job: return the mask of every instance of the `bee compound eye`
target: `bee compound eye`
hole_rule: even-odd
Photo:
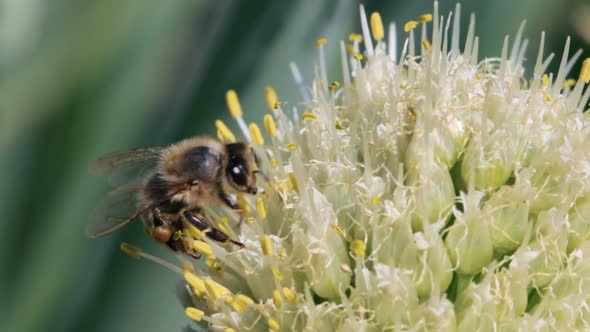
[[[234,184],[239,187],[245,187],[247,186],[248,178],[247,173],[244,167],[240,164],[235,162],[231,162],[228,166],[227,172],[229,177]]]

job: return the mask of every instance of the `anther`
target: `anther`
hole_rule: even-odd
[[[370,24],[373,38],[378,41],[378,40],[382,40],[384,37],[384,29],[381,17],[379,13],[377,12],[373,12],[370,17]]]

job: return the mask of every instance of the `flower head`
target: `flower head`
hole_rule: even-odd
[[[522,64],[528,42],[522,39],[522,25],[511,47],[507,36],[499,57],[480,60],[473,16],[469,23],[466,41],[461,45],[459,5],[452,18],[442,19],[435,1],[433,11],[403,25],[408,37],[398,53],[395,24],[389,25],[387,37],[379,13],[367,17],[361,4],[362,35],[350,34],[349,43],[341,41],[342,77],[337,81],[327,76],[323,50],[334,45],[318,39],[319,65],[308,88],[295,65],[291,65],[297,84],[303,88],[303,102],[287,109],[270,86],[264,91],[270,111],[263,119],[265,137],[257,124],[245,124],[236,92],[227,93],[228,107],[259,157],[259,166],[268,179],[260,183],[264,190],[256,197],[239,196],[238,201],[247,216],[238,231],[239,216],[209,211],[218,226],[245,244],[245,249],[224,248],[190,231],[183,236],[195,236],[195,248],[205,256],[205,265],[187,266],[184,276],[192,302],[186,309],[187,316],[218,331],[261,330],[351,331],[406,330],[481,330],[584,329],[589,327],[590,273],[590,210],[589,120],[585,112],[590,94],[590,60],[585,61],[579,80],[573,83],[567,77],[580,52],[569,58],[569,38],[557,74],[544,73],[553,55],[545,57],[543,34],[532,78],[526,80]],[[221,141],[235,140],[235,136],[220,120],[216,125]]]

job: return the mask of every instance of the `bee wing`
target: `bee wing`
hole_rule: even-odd
[[[148,190],[157,189],[153,187],[133,187],[127,186],[118,188],[110,192],[99,204],[92,213],[86,228],[86,235],[92,238],[101,237],[112,233],[124,227],[134,220],[145,214],[150,210],[170,199],[175,195],[187,189],[183,184],[176,187],[167,185],[159,189],[165,189],[170,193],[160,201],[154,202],[147,202],[142,200],[140,194]]]
[[[152,170],[155,166],[160,158],[163,147],[151,147],[149,148],[140,148],[120,151],[108,154],[100,157],[90,164],[90,172],[96,175],[108,177],[110,183],[116,186],[127,185],[131,184],[136,185],[138,180],[142,179],[146,173]]]

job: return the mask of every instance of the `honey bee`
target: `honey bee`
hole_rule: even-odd
[[[200,230],[209,238],[220,243],[232,243],[243,248],[242,243],[232,239],[209,222],[205,213],[206,208],[214,206],[226,207],[241,214],[240,208],[233,195],[240,193],[257,194],[256,175],[259,171],[256,165],[256,157],[251,147],[243,142],[221,143],[207,136],[197,136],[167,147],[140,148],[112,153],[101,157],[91,164],[91,172],[100,175],[110,175],[122,170],[131,170],[143,167],[150,169],[150,173],[139,186],[127,185],[119,187],[110,194],[102,205],[92,216],[86,231],[90,237],[100,237],[113,233],[136,219],[143,217],[148,232],[152,238],[177,252],[183,252],[192,257],[199,258],[200,254],[191,248],[187,240],[180,236],[188,223]]]

